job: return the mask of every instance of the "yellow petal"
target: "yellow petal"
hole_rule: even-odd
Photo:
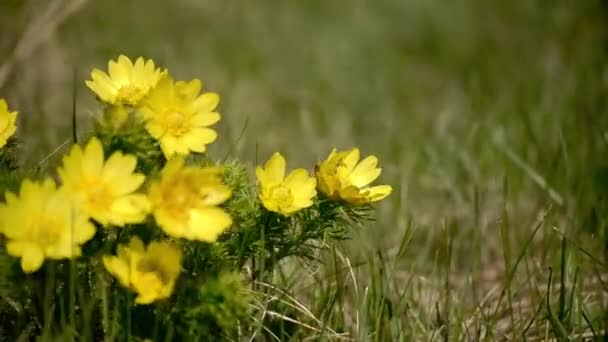
[[[117,84],[123,84],[128,83],[130,74],[130,70],[128,69],[129,65],[125,63],[122,63],[124,60],[121,61],[119,57],[119,64],[113,61],[109,61],[108,68],[110,78]],[[125,56],[120,56],[123,57]],[[129,63],[130,65],[130,60]]]
[[[168,107],[174,106],[175,102],[175,93],[174,82],[171,76],[166,75],[161,78],[153,89],[144,100],[140,107],[146,107],[153,112],[157,114],[163,111]]]
[[[154,241],[150,243],[147,249],[147,256],[155,259],[163,275],[163,281],[167,283],[175,281],[181,270],[181,262],[182,254],[180,249],[173,245],[168,243]]]
[[[343,167],[345,171],[351,172],[354,168],[359,160],[360,153],[358,148],[354,148],[349,151],[348,150],[346,155],[342,160],[341,168],[342,167]]]
[[[31,243],[29,242],[17,240],[11,240],[6,243],[7,253],[12,256],[16,256],[17,257],[23,255],[26,250],[30,247]]]
[[[154,138],[158,139],[165,134],[165,128],[161,123],[160,121],[152,120],[151,120],[146,123],[146,129],[150,134]]]
[[[164,289],[165,286],[156,273],[147,272],[145,273],[138,274],[138,277],[132,283],[134,288],[138,294],[138,296],[135,301],[138,304],[149,304],[157,300],[162,299],[168,297],[168,293]]]
[[[120,195],[132,193],[140,187],[145,180],[145,176],[138,173],[133,173],[137,163],[136,157],[131,155],[124,155],[119,152],[115,152],[106,162],[103,168],[102,177],[107,184],[111,185],[116,195]]]
[[[219,96],[217,93],[209,92],[203,94],[194,100],[191,105],[190,108],[193,112],[197,113],[206,112],[210,112],[214,110],[217,106],[219,102]]]
[[[161,228],[166,234],[177,238],[184,237],[184,232],[188,230],[188,216],[184,220],[181,216],[183,215],[173,215],[173,213],[163,208],[158,208],[153,211],[155,221]]]
[[[294,200],[299,201],[306,201],[306,204],[312,198],[316,195],[316,178],[310,177],[308,171],[304,169],[295,169],[284,180],[283,184],[291,190]]]
[[[337,149],[335,148],[333,148],[328,157],[326,160],[329,160],[334,157],[337,153]]]
[[[110,93],[114,94],[118,89],[116,85],[112,80],[109,75],[102,71],[98,69],[94,69],[91,74],[91,77],[92,81],[87,81],[87,83],[91,83],[96,84],[101,87],[108,90]]]
[[[112,205],[111,211],[112,213],[112,222],[118,225],[123,225],[127,223],[138,223],[144,221],[147,214],[151,209],[151,204],[147,196],[140,194],[133,194],[131,195],[123,196],[116,200]]]
[[[352,184],[360,188],[366,186],[372,182],[377,179],[381,172],[381,169],[376,167],[378,160],[375,156],[369,156],[361,161],[353,170],[349,176],[349,178]]]
[[[217,137],[216,131],[208,128],[193,128],[180,139],[180,145],[185,145],[189,149],[195,152],[203,153],[206,149],[206,145],[214,141]]]
[[[103,256],[102,260],[105,268],[110,273],[118,279],[122,286],[126,287],[130,287],[130,269],[128,264],[122,259],[117,257],[111,256]]]
[[[131,71],[131,83],[138,86],[143,89],[147,87],[146,81],[146,77],[151,74],[146,74],[145,67],[145,63],[143,57],[138,57],[136,61],[133,66],[133,68]]]
[[[279,152],[275,152],[271,157],[266,163],[264,169],[268,182],[274,182],[278,183],[282,182],[285,176],[286,163],[285,159]]]
[[[172,136],[165,136],[167,137],[163,137],[160,141],[160,146],[163,153],[168,160],[176,154],[187,154],[185,153],[179,153],[180,151],[180,146],[179,146],[176,138]]]
[[[95,226],[90,222],[86,216],[81,216],[79,220],[79,224],[75,228],[71,239],[73,244],[80,244],[88,241],[94,237],[96,230]],[[78,214],[81,215],[83,214]]]
[[[22,270],[26,273],[30,273],[36,271],[41,267],[44,260],[44,255],[42,250],[38,247],[30,244],[25,247],[21,256],[21,264]]]
[[[357,205],[368,203],[370,202],[366,195],[358,188],[354,186],[349,186],[345,188],[339,190],[339,196],[344,200],[349,203]]]
[[[372,203],[373,202],[378,201],[383,199],[392,193],[392,187],[389,185],[380,185],[378,186],[374,186],[366,189],[366,195]]]
[[[221,118],[220,114],[216,112],[206,112],[204,113],[198,113],[191,117],[190,120],[190,125],[194,127],[210,126],[218,122]]]
[[[116,102],[115,101],[115,96],[117,92],[116,87],[112,83],[108,75],[98,70],[94,70],[91,76],[93,80],[89,81],[90,80],[85,81],[86,85],[95,93],[96,93],[98,97],[104,101],[112,103]]]
[[[93,137],[86,146],[84,151],[82,163],[82,169],[85,176],[96,176],[101,174],[104,159],[103,148],[100,141],[95,137]]]
[[[192,210],[190,213],[190,221],[189,226],[191,227],[190,231],[185,236],[190,239],[212,242],[216,241],[219,235],[232,224],[232,220],[229,214],[219,208],[212,207],[198,210]]]
[[[183,97],[183,100],[188,101],[193,101],[200,92],[202,88],[202,82],[198,79],[194,79],[189,82],[180,81],[175,83],[176,89],[179,95]]]
[[[1,134],[9,127],[10,123],[10,119],[8,113],[9,112],[3,111],[0,108],[0,134]]]

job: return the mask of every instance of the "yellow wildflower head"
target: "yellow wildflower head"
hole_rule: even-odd
[[[285,159],[280,153],[276,152],[272,156],[266,163],[263,169],[259,165],[256,169],[256,174],[260,189],[259,197],[264,207],[270,211],[276,212],[287,216],[301,209],[311,206],[313,203],[312,199],[316,196],[316,181],[314,177],[310,177],[308,171],[304,169],[297,169],[292,171],[289,175],[285,176],[286,164]]]
[[[168,298],[172,294],[175,283],[180,273],[182,255],[180,250],[171,244],[164,242],[151,242],[146,249],[143,243],[138,237],[133,237],[128,246],[119,246],[117,256],[103,256],[103,262],[105,267],[111,274],[117,278],[121,285],[136,292],[138,296],[135,301],[139,304],[148,304],[160,299]]]
[[[64,157],[63,164],[58,170],[64,189],[74,197],[91,217],[101,224],[106,225],[124,226],[125,224],[142,222],[150,209],[150,205],[146,195],[134,193],[145,181],[145,176],[134,172],[137,161],[136,157],[118,152],[113,153],[108,160],[104,162],[104,152],[100,141],[96,138],[92,138],[83,150],[79,145],[75,145],[69,154]]]
[[[51,179],[47,179],[42,182],[34,182],[27,179],[22,182],[18,196],[10,192],[6,193],[6,203],[2,209],[2,233],[7,237],[7,253],[21,258],[21,266],[24,272],[34,272],[40,268],[45,258],[52,259],[59,259],[72,258],[80,255],[81,251],[80,245],[91,239],[95,233],[95,229],[85,213],[71,201],[70,197],[62,191],[58,191],[55,184]]]
[[[152,205],[153,214],[158,225],[162,228],[164,232],[173,237],[210,242],[214,242],[221,233],[231,225],[232,221],[230,215],[225,211],[217,206],[227,200],[231,195],[230,189],[222,183],[221,174],[221,169],[214,167],[192,167],[184,166],[184,160],[180,157],[176,157],[168,161],[161,173],[161,178],[150,185],[149,195]]]
[[[197,79],[187,82],[176,82],[168,76],[162,79],[159,83],[142,102],[138,109],[142,118],[146,123],[146,128],[150,135],[159,141],[162,151],[168,160],[174,155],[186,155],[192,152],[206,152],[206,146],[216,140],[217,135],[216,131],[208,127],[214,124],[220,120],[220,114],[215,111],[219,101],[219,95],[211,92],[200,94],[202,86],[201,81]]]
[[[17,112],[9,112],[7,104],[4,99],[0,99],[0,148],[2,148],[7,142],[10,137],[15,133],[16,129]]]
[[[316,174],[320,191],[332,198],[337,199],[342,199],[352,204],[363,204],[378,201],[389,195],[392,191],[392,187],[388,185],[372,186],[368,185],[376,179],[377,179],[381,172],[381,168],[377,168],[378,159],[374,156],[369,156],[359,162],[360,154],[358,148],[339,152],[334,149],[325,161],[321,162],[317,167]]]
[[[108,64],[108,69],[109,75],[98,69],[94,69],[91,74],[91,80],[86,80],[86,85],[103,101],[109,104],[116,105],[136,105],[143,98],[147,95],[150,89],[154,88],[163,75],[167,73],[166,70],[161,72],[160,68],[156,68],[153,60],[144,61],[143,57],[139,57],[134,63],[126,56],[120,55],[116,61],[110,60]]]

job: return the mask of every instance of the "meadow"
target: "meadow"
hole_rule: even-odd
[[[45,170],[58,166],[74,138],[88,136],[100,107],[84,83],[93,68],[103,68],[119,55],[150,58],[169,69],[176,79],[201,78],[204,88],[220,94],[218,138],[206,151],[213,160],[241,160],[254,180],[254,169],[278,150],[288,159],[289,166],[314,165],[334,149],[359,148],[364,155],[377,155],[383,171],[378,183],[392,185],[392,194],[376,205],[372,221],[351,227],[348,239],[324,247],[315,256],[317,263],[297,258],[285,259],[263,283],[251,283],[259,325],[239,336],[242,340],[467,341],[498,341],[603,340],[608,326],[608,57],[608,6],[605,1],[527,0],[500,1],[462,0],[449,2],[434,0],[239,1],[155,0],[0,1],[0,96],[20,113],[18,135],[22,166]],[[40,321],[45,340],[85,340],[92,336],[69,324],[53,330]],[[12,310],[10,294],[0,292],[0,309]]]

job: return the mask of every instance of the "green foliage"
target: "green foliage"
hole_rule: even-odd
[[[231,229],[220,237],[221,244],[235,257],[235,268],[242,268],[246,261],[256,253],[255,243],[259,238],[260,228],[258,224],[258,217],[261,211],[261,205],[257,197],[256,188],[247,175],[248,171],[243,164],[236,161],[232,161],[224,165],[224,181],[232,190],[232,196],[224,205],[233,215],[233,227],[238,227],[238,230]]]
[[[19,191],[19,186],[21,182],[22,178],[24,178],[24,172],[2,172],[0,175],[0,199],[4,199],[6,191],[10,191],[14,193]]]
[[[0,341],[10,341],[12,336],[16,336],[27,329],[29,324],[29,315],[24,305],[28,305],[22,301],[23,295],[28,296],[27,288],[28,284],[22,283],[24,277],[19,273],[18,263],[7,254],[4,244],[0,248],[0,271],[2,276],[0,278],[0,316],[7,319],[0,321]],[[17,286],[17,284],[25,285],[27,286]]]
[[[18,146],[17,139],[13,137],[10,137],[7,142],[0,150],[0,170],[4,172],[17,170],[18,166],[16,155]]]
[[[131,154],[137,157],[138,161],[136,170],[145,174],[151,174],[160,170],[165,161],[164,157],[157,141],[147,133],[144,126],[139,124],[132,117],[118,129],[97,121],[94,132],[102,142],[104,146],[104,153],[108,156],[115,151],[121,151],[126,154]]]
[[[18,169],[18,165],[16,156],[17,152],[17,140],[13,137],[8,140],[6,145],[0,149],[0,199],[3,199],[6,191],[10,191],[13,192],[18,191],[20,182],[23,175]]]
[[[347,239],[352,227],[360,226],[371,220],[371,206],[353,206],[343,202],[328,199],[321,194],[316,198],[312,207],[304,209],[292,216],[287,217],[266,210],[258,200],[252,181],[247,176],[247,169],[235,161],[225,166],[225,181],[233,190],[233,195],[226,205],[230,212],[234,214],[235,220],[234,226],[239,228],[228,231],[220,240],[230,254],[236,256],[236,267],[242,267],[251,257],[254,264],[252,271],[256,279],[261,273],[272,272],[279,263],[285,259],[291,257],[314,259],[316,250],[329,246],[338,241]]]
[[[250,316],[251,312],[250,303],[251,296],[243,286],[242,276],[238,273],[224,271],[213,277],[206,277],[202,275],[189,293],[179,294],[172,315],[174,322],[179,322],[176,328],[178,334],[184,338],[195,336],[203,340],[207,340],[232,337],[237,338],[240,329],[245,330],[251,325]]]
[[[586,230],[592,234],[596,234],[605,241],[605,247],[608,252],[608,222],[607,217],[603,214],[608,213],[608,167],[601,167],[596,169],[592,177],[593,190],[591,206],[583,224]]]

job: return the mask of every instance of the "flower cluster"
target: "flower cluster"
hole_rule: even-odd
[[[356,147],[348,151],[338,152],[334,149],[327,158],[316,167],[316,179],[310,176],[305,169],[296,169],[285,177],[285,158],[279,153],[275,153],[267,162],[264,167],[257,167],[256,174],[261,190],[259,196],[264,206],[267,210],[287,216],[301,209],[309,207],[313,204],[313,199],[317,193],[316,189],[318,183],[318,190],[334,200],[342,200],[354,205],[360,205],[378,201],[389,195],[392,191],[392,187],[388,185],[370,186],[368,185],[379,177],[381,169],[376,167],[378,161],[376,156],[369,156],[359,163],[359,151]]]
[[[108,74],[95,68],[91,74],[91,80],[86,81],[87,86],[97,94],[98,98],[107,104],[105,122],[116,129],[126,122],[133,111],[151,136],[157,139],[166,158],[170,158],[175,155],[185,156],[192,152],[205,152],[207,145],[215,141],[217,134],[210,126],[218,122],[222,116],[215,110],[219,102],[219,95],[212,92],[202,93],[202,82],[196,78],[190,81],[175,81],[166,70],[160,71],[151,59],[146,61],[140,56],[134,64],[128,57],[121,55],[116,62],[111,60],[108,64]]]
[[[338,212],[330,208],[346,208],[345,212],[385,198],[392,190],[389,185],[369,186],[381,173],[376,156],[369,156],[360,161],[360,150],[332,151],[326,160],[319,162],[314,171],[302,167],[287,172],[285,158],[278,151],[255,170],[257,184],[248,185],[250,180],[230,181],[229,165],[216,163],[202,155],[218,135],[211,126],[221,120],[218,112],[219,94],[203,91],[201,80],[176,81],[166,69],[161,69],[152,61],[139,57],[134,61],[122,55],[108,63],[108,74],[95,68],[86,84],[104,105],[103,114],[94,134],[83,143],[73,145],[57,165],[55,174],[39,180],[24,177],[13,187],[19,191],[4,191],[4,202],[0,202],[0,236],[8,255],[19,258],[22,271],[30,274],[45,267],[45,260],[75,260],[86,264],[90,268],[100,265],[117,280],[111,282],[136,294],[135,303],[148,305],[163,299],[183,303],[185,299],[175,299],[175,292],[198,282],[207,264],[213,260],[212,246],[221,245],[217,253],[227,253],[234,273],[220,273],[208,287],[198,287],[200,293],[218,293],[213,284],[234,283],[243,266],[242,258],[266,258],[270,264],[276,253],[282,258],[298,250],[293,244],[312,246],[303,242],[323,236],[322,228],[337,226],[318,222],[325,220],[338,220]],[[0,150],[16,132],[17,112],[10,112],[5,100],[0,99]],[[223,321],[219,326],[234,326],[226,312],[213,309],[199,311]],[[296,226],[302,234],[291,239],[288,230]],[[323,213],[319,203],[330,203],[328,213]],[[246,202],[255,204],[244,208],[238,205],[251,193]],[[230,307],[248,307],[234,299]],[[274,228],[265,237],[265,224]],[[142,164],[155,164],[153,168],[140,168]],[[251,251],[262,250],[256,257]]]

